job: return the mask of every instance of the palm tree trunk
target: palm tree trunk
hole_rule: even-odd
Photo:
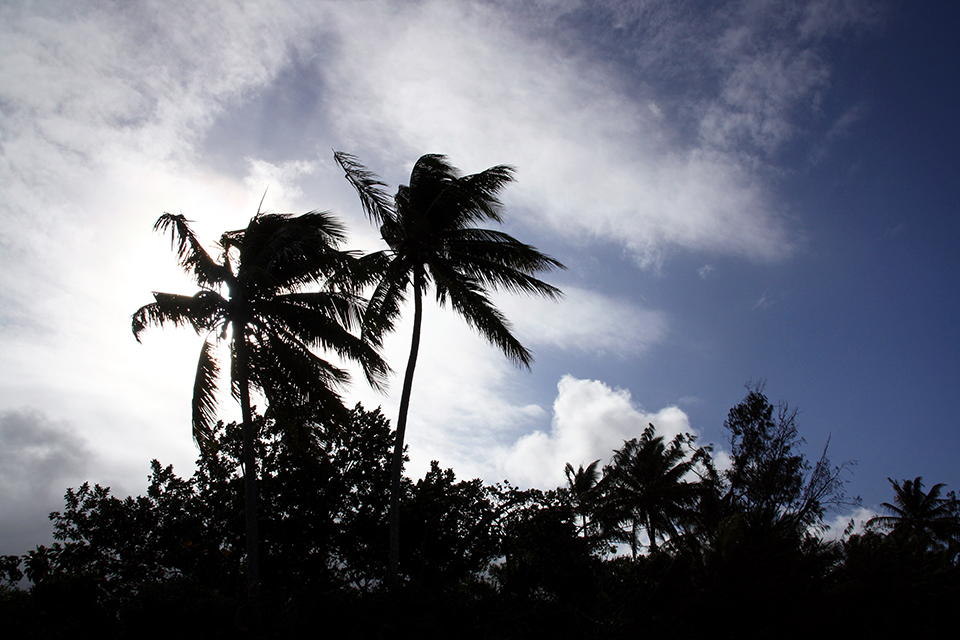
[[[393,586],[397,583],[399,574],[400,524],[400,501],[404,439],[413,380],[419,348],[422,320],[422,275],[420,269],[415,269],[413,278],[414,292],[414,323],[411,347],[405,374],[395,435],[391,479],[391,498],[389,516],[389,543],[388,586]]]
[[[247,601],[250,608],[251,620],[256,621],[259,616],[259,595],[260,589],[257,508],[257,466],[255,449],[256,427],[253,422],[249,391],[247,345],[245,339],[245,325],[234,324],[234,352],[237,360],[236,365],[237,385],[239,390],[242,416],[242,451],[243,461],[247,588]]]

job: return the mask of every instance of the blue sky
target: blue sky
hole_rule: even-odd
[[[516,166],[519,180],[505,194],[508,232],[562,260],[569,268],[548,278],[568,294],[561,304],[499,296],[497,300],[537,359],[532,372],[518,371],[448,312],[429,307],[408,432],[412,475],[421,475],[435,458],[464,476],[549,488],[561,483],[563,465],[601,459],[652,421],[667,435],[686,429],[724,449],[722,422],[750,380],[766,379],[769,397],[798,406],[807,455],[816,458],[829,438],[833,461],[858,460],[847,485],[868,513],[891,496],[887,479],[922,477],[960,490],[958,390],[960,139],[956,4],[835,0],[743,2],[490,1],[233,2],[204,0],[182,9],[165,3],[11,2],[0,8],[0,474],[0,553],[21,553],[50,534],[45,514],[60,507],[64,489],[90,479],[123,494],[140,492],[154,456],[188,476],[197,453],[190,438],[190,394],[201,339],[186,331],[152,331],[139,346],[130,333],[130,315],[156,291],[193,292],[153,223],[163,211],[184,212],[204,239],[246,224],[266,190],[265,208],[275,211],[335,210],[351,230],[351,246],[369,251],[381,245],[332,159],[331,148],[353,153],[395,188],[421,153],[442,152],[467,173],[504,163]],[[355,382],[345,395],[395,416],[400,382],[384,397]],[[402,369],[410,325],[402,325],[385,349],[393,368]],[[220,407],[228,420],[237,414],[227,397]]]

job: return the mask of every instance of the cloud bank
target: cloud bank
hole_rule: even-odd
[[[648,412],[633,403],[630,390],[612,388],[600,381],[578,379],[565,375],[557,385],[558,394],[553,407],[553,416],[549,432],[537,431],[522,437],[506,450],[499,464],[507,478],[520,485],[553,488],[564,483],[563,468],[568,461],[574,466],[587,465],[599,459],[603,465],[626,440],[638,438],[649,424],[654,424],[657,434],[669,439],[678,433],[692,433],[687,415],[674,405],[655,412]]]

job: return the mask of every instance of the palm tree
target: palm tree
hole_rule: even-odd
[[[696,452],[688,458],[688,446],[692,441],[692,436],[679,434],[667,444],[663,436],[654,436],[655,428],[651,423],[640,438],[628,441],[616,452],[609,466],[605,468],[602,484],[604,506],[602,510],[608,527],[619,529],[621,538],[630,544],[633,557],[637,556],[641,529],[648,535],[650,550],[656,550],[658,540],[678,535],[678,526],[690,516],[700,496],[701,489],[698,482],[689,482],[685,479],[695,468],[701,454]]]
[[[501,231],[475,227],[482,222],[502,223],[502,205],[497,194],[513,179],[514,169],[502,164],[473,175],[461,176],[443,155],[425,154],[414,165],[408,185],[400,186],[392,202],[386,192],[384,183],[349,154],[335,152],[335,158],[358,193],[365,213],[379,228],[389,249],[368,258],[380,261],[382,276],[371,296],[364,322],[364,335],[379,347],[385,333],[392,330],[408,290],[412,289],[414,308],[413,336],[402,389],[393,458],[390,521],[389,579],[396,581],[399,559],[399,512],[403,446],[413,379],[421,337],[422,299],[432,283],[439,305],[447,303],[487,340],[517,365],[529,368],[533,356],[514,336],[507,318],[490,302],[489,291],[499,289],[558,299],[562,291],[534,277],[538,273],[564,267],[560,262]]]
[[[597,489],[600,473],[598,466],[600,460],[596,460],[585,468],[581,465],[575,470],[570,462],[566,463],[564,470],[567,481],[567,488],[574,506],[574,513],[581,516],[581,525],[578,530],[586,534],[589,523],[588,519],[596,508],[598,494]]]
[[[893,504],[885,502],[880,505],[891,515],[878,515],[867,522],[867,527],[883,529],[905,540],[914,540],[928,546],[932,543],[937,543],[947,546],[956,545],[960,540],[960,513],[956,499],[951,495],[947,498],[940,497],[945,485],[941,483],[933,486],[928,493],[923,491],[922,476],[912,480],[904,480],[902,485],[897,481],[887,478],[894,490],[894,500]]]
[[[350,286],[355,279],[364,284],[355,255],[337,249],[346,237],[343,228],[329,213],[314,211],[296,217],[286,214],[257,214],[245,229],[224,233],[219,243],[222,253],[216,261],[205,251],[183,215],[162,214],[153,229],[170,234],[181,264],[201,289],[192,296],[154,292],[155,301],[140,308],[132,317],[132,330],[138,342],[147,326],[188,325],[205,338],[200,354],[194,385],[192,422],[193,436],[203,453],[215,447],[211,432],[216,416],[216,389],[220,368],[215,356],[215,344],[229,339],[232,347],[231,388],[241,406],[242,420],[248,598],[256,615],[259,586],[259,569],[255,440],[257,436],[251,413],[250,387],[261,390],[271,408],[283,406],[314,409],[327,414],[345,412],[337,389],[348,381],[347,372],[313,353],[313,349],[331,350],[341,357],[360,362],[370,383],[378,387],[389,370],[373,346],[349,332],[360,326],[363,304]],[[322,290],[309,292],[303,290],[314,283],[323,285]]]

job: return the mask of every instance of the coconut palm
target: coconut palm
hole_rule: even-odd
[[[570,462],[566,463],[564,473],[567,480],[567,489],[573,504],[575,514],[581,516],[580,532],[586,533],[589,524],[589,520],[597,505],[598,492],[597,487],[600,476],[600,471],[598,467],[600,460],[596,460],[585,468],[581,463],[576,471]]]
[[[203,248],[183,215],[162,214],[153,229],[162,233],[169,230],[182,267],[194,278],[200,290],[193,296],[154,292],[155,301],[140,308],[132,317],[132,331],[139,342],[147,326],[188,325],[205,338],[200,354],[193,390],[192,434],[203,453],[216,446],[211,433],[216,416],[216,391],[220,368],[216,356],[216,344],[228,340],[232,349],[230,374],[233,394],[241,406],[242,421],[248,597],[256,610],[259,581],[255,440],[257,436],[251,414],[250,387],[261,391],[271,409],[277,407],[307,407],[326,414],[344,412],[338,390],[348,379],[348,372],[313,353],[317,348],[360,363],[370,383],[379,386],[388,369],[374,347],[349,331],[360,327],[363,304],[350,285],[364,283],[354,254],[337,249],[346,237],[343,227],[329,213],[314,211],[298,216],[258,213],[245,229],[224,233],[219,242],[221,253],[216,261]],[[322,284],[320,291],[304,291],[308,286]]]
[[[960,539],[960,511],[956,500],[952,495],[946,499],[940,497],[945,484],[935,484],[927,493],[923,491],[922,477],[918,477],[913,480],[904,480],[902,485],[897,481],[887,478],[894,490],[894,503],[885,502],[880,505],[890,514],[876,516],[867,522],[867,527],[882,529],[905,540],[914,540],[925,544],[938,543],[945,546],[956,545]]]
[[[651,550],[656,550],[658,539],[665,539],[677,535],[681,523],[690,516],[700,496],[701,489],[698,482],[686,481],[687,476],[693,472],[701,454],[695,452],[690,456],[689,446],[692,442],[692,436],[679,434],[667,444],[663,436],[654,436],[655,428],[651,423],[640,438],[628,441],[616,452],[609,466],[605,468],[602,483],[603,496],[602,518],[608,526],[619,531],[619,537],[630,544],[633,557],[637,556],[641,531],[646,533]]]
[[[402,388],[393,459],[390,519],[390,580],[396,580],[399,558],[399,509],[403,446],[413,380],[421,335],[423,297],[432,284],[439,305],[448,303],[473,328],[517,365],[529,368],[533,356],[513,335],[509,321],[490,301],[489,291],[499,289],[559,299],[560,290],[536,278],[534,274],[564,267],[558,261],[503,232],[474,226],[489,222],[502,223],[503,217],[499,193],[513,179],[514,169],[502,164],[473,175],[461,176],[443,155],[425,154],[414,164],[408,185],[400,186],[392,201],[385,191],[385,184],[350,155],[336,152],[335,158],[358,193],[365,213],[379,228],[388,249],[368,258],[381,261],[382,275],[371,296],[364,322],[364,336],[379,346],[384,335],[393,329],[408,291],[412,291],[414,307],[413,334]]]

